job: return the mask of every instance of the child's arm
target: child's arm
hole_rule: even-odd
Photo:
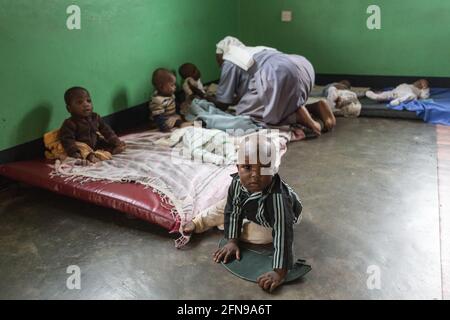
[[[69,157],[77,158],[81,158],[81,154],[78,148],[75,143],[76,141],[75,135],[76,131],[76,124],[72,121],[70,119],[66,119],[68,120],[65,120],[59,131],[59,138],[64,149],[64,150]]]
[[[239,177],[234,177],[228,191],[227,203],[225,207],[224,214],[224,226],[225,238],[230,239],[239,239],[241,233],[242,223],[243,218],[241,215],[241,210],[239,202],[239,198],[241,191]]]
[[[290,203],[283,199],[283,195],[278,194],[275,196],[278,204],[274,206],[274,216],[273,239],[274,250],[273,269],[290,269],[293,265],[293,253],[292,249],[293,239],[293,233],[294,215],[292,207],[292,202]]]
[[[282,284],[287,274],[287,271],[293,267],[293,226],[295,214],[293,211],[294,209],[292,201],[285,201],[283,194],[276,194],[274,201],[274,210],[273,239],[274,253],[272,266],[274,270],[260,276],[258,279],[258,283],[261,288],[270,292],[272,292],[277,287]]]
[[[203,99],[205,96],[205,94],[198,88],[194,85],[192,85],[189,81],[188,84],[192,93],[191,96],[193,96],[193,97],[197,96]]]
[[[126,144],[118,138],[118,137],[109,125],[107,125],[99,115],[97,115],[98,119],[99,126],[99,130],[107,142],[109,144],[113,146],[113,150],[110,152],[113,154],[117,154],[123,152],[126,148]]]
[[[187,78],[184,82],[182,87],[186,96],[192,99],[196,97],[204,98],[204,92],[201,91],[196,85],[196,81],[192,78]]]
[[[113,145],[117,147],[123,143],[117,136],[110,126],[104,122],[102,118],[97,114],[96,114],[99,127],[98,126],[99,131],[103,136],[108,143]]]
[[[303,207],[300,199],[295,191],[290,187],[288,187],[289,195],[292,201],[292,207],[293,219],[293,223],[300,223],[300,222],[302,218],[302,213]]]
[[[240,261],[240,250],[238,245],[242,223],[243,218],[242,218],[240,209],[235,201],[239,196],[240,190],[239,181],[235,178],[234,178],[229,188],[228,193],[227,203],[225,207],[224,214],[224,230],[225,236],[228,240],[228,243],[224,246],[215,251],[213,255],[213,260],[216,262],[221,262],[222,260],[226,263],[235,256]]]

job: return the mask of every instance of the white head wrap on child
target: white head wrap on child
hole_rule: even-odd
[[[251,164],[259,163],[263,165],[267,165],[270,164],[270,167],[262,169],[261,174],[264,175],[273,175],[277,173],[279,169],[281,160],[281,156],[279,136],[275,135],[271,136],[262,132],[259,132],[244,136],[238,145],[237,156],[237,164],[246,164],[246,159]]]

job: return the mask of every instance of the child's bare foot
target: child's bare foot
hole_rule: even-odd
[[[196,227],[195,228],[195,223],[194,225],[193,221],[190,221],[188,222],[184,225],[182,229],[184,234],[190,234],[194,232]]]
[[[90,153],[87,157],[86,160],[87,160],[91,163],[96,163],[101,162],[101,158],[100,160],[94,153]]]

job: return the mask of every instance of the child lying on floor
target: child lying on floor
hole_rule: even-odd
[[[301,220],[302,205],[297,195],[279,176],[276,172],[275,149],[268,138],[257,134],[250,139],[246,139],[240,144],[238,152],[238,173],[234,174],[228,193],[228,197],[226,201],[213,208],[210,212],[199,215],[183,227],[183,232],[188,233],[205,231],[206,229],[224,224],[225,237],[228,239],[228,243],[214,253],[213,258],[215,262],[228,262],[235,258],[240,259],[239,240],[258,244],[274,242],[273,271],[258,276],[258,284],[261,288],[270,292],[283,283],[289,269],[293,268],[293,225]]]
[[[366,96],[372,100],[381,101],[390,101],[391,106],[396,106],[401,103],[410,101],[418,99],[425,99],[429,98],[430,94],[429,84],[426,79],[420,79],[412,84],[407,84],[405,83],[401,84],[394,89],[389,91],[379,92],[376,93],[370,90],[366,92]]]
[[[161,132],[167,132],[176,127],[180,127],[183,122],[182,118],[176,111],[175,90],[176,92],[176,77],[169,69],[159,68],[153,72],[152,79],[152,84],[156,90],[153,95],[149,105],[152,119],[157,125]]]
[[[356,93],[351,91],[351,86],[350,82],[346,80],[343,80],[339,82],[332,83],[326,86],[323,91],[323,96],[326,97],[328,102],[336,115],[341,115],[345,117],[358,117],[361,111],[361,104]]]
[[[79,87],[73,87],[66,91],[64,97],[67,109],[71,116],[63,122],[58,134],[61,143],[67,156],[85,160],[90,163],[95,163],[103,160],[107,160],[111,159],[113,154],[119,153],[125,150],[125,143],[120,140],[114,132],[102,119],[98,114],[93,112],[93,107],[90,95],[86,89]]]

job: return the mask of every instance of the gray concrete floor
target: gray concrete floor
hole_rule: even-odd
[[[193,239],[189,246],[182,250],[175,250],[173,239],[166,231],[142,221],[128,219],[122,213],[88,204],[30,187],[3,190],[0,195],[0,299],[297,299],[441,299],[442,295],[436,151],[436,135],[434,126],[415,121],[402,121],[360,118],[356,119],[338,119],[338,126],[333,132],[318,139],[291,144],[282,164],[281,175],[300,194],[304,207],[304,220],[295,230],[295,250],[299,257],[306,258],[313,270],[300,281],[284,286],[270,296],[253,284],[237,278],[212,261],[211,256],[221,236],[219,231],[210,231]],[[78,265],[81,271],[81,290],[69,290],[66,286],[68,265]],[[380,270],[380,289],[369,289],[366,283],[374,270]]]

